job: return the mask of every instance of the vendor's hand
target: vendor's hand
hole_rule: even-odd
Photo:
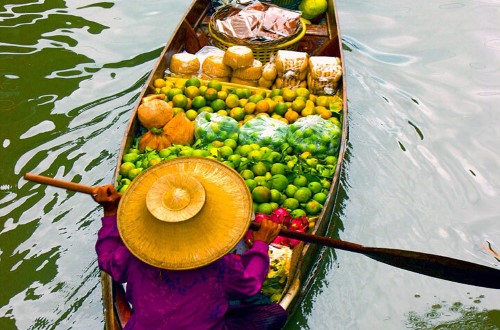
[[[116,215],[119,203],[121,196],[116,190],[113,185],[106,185],[104,186],[99,186],[95,187],[92,196],[94,200],[103,206],[104,212],[104,216]]]
[[[277,237],[281,229],[281,225],[273,222],[273,221],[265,219],[261,222],[260,229],[254,233],[254,241],[258,240],[263,241],[269,244]]]

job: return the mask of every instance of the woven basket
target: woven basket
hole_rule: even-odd
[[[298,43],[306,33],[306,25],[302,17],[300,20],[300,25],[296,32],[289,36],[274,40],[248,40],[232,37],[218,31],[216,24],[216,20],[226,18],[235,8],[231,5],[225,5],[219,9],[212,15],[208,26],[212,39],[213,45],[223,50],[235,45],[241,45],[246,46],[252,49],[255,58],[263,63],[268,62],[272,54],[279,50],[293,50],[297,49]]]

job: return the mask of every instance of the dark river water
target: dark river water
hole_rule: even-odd
[[[161,49],[189,4],[172,0],[97,2],[90,0],[57,1],[3,0],[0,12],[0,329],[103,329],[100,280],[94,247],[101,212],[88,196],[25,182],[21,175],[31,172],[92,185],[110,183],[129,113]],[[500,4],[497,0],[471,1],[337,1],[346,61],[349,111],[349,141],[331,235],[368,246],[391,247],[443,255],[500,268],[500,263],[481,246],[488,246],[500,251],[500,36]],[[295,314],[291,316],[287,329],[500,329],[500,292],[431,278],[392,267],[352,253],[328,249],[311,287]]]

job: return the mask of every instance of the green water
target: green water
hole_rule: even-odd
[[[184,2],[170,0],[116,2],[17,0],[0,6],[0,119],[0,329],[99,329],[103,327],[100,283],[94,248],[100,213],[90,197],[24,182],[22,174],[31,172],[92,185],[110,182],[130,111],[155,60],[188,5]],[[500,251],[499,201],[500,197],[500,131],[500,78],[500,5],[494,1],[400,1],[368,2],[338,1],[347,68],[350,136],[332,235],[368,246],[381,246],[435,253],[496,267],[500,264],[480,246],[487,242]],[[290,319],[288,329],[500,329],[500,292],[447,282],[386,266],[362,256],[328,249],[321,267],[297,312]]]

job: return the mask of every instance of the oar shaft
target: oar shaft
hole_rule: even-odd
[[[61,180],[52,178],[40,175],[30,173],[26,173],[24,176],[25,179],[34,182],[57,187],[73,191],[80,192],[88,194],[92,194],[94,187],[88,186],[82,184]]]
[[[500,270],[456,259],[435,255],[412,251],[408,251],[395,249],[367,247],[357,244],[332,238],[293,231],[286,229],[280,229],[280,235],[310,243],[318,244],[352,252],[359,253],[384,263],[400,268],[430,276],[460,283],[492,288],[500,289]],[[26,180],[88,194],[93,194],[93,187],[34,174],[27,173],[23,176]],[[257,230],[261,227],[259,223],[251,222],[250,227],[253,230]]]
[[[360,253],[364,253],[366,248],[364,246],[350,242],[344,241],[339,240],[327,237],[319,236],[306,233],[299,232],[286,229],[281,229],[279,235],[289,238],[295,239],[309,243],[319,244],[325,246],[336,248],[343,250]],[[251,222],[250,227],[253,230],[258,230],[260,227],[260,223]]]

